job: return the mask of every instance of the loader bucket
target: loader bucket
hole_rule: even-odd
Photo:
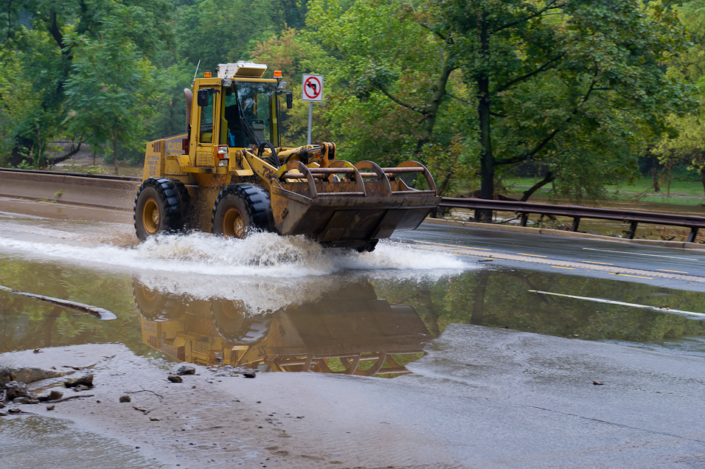
[[[394,168],[382,168],[370,161],[360,162],[354,165],[345,161],[336,161],[324,168],[309,168],[299,161],[292,161],[278,170],[276,181],[270,187],[275,228],[281,235],[305,235],[328,247],[348,247],[364,249],[371,241],[390,237],[395,230],[409,230],[417,228],[424,219],[440,202],[433,179],[427,168],[418,162],[408,161]],[[423,174],[429,186],[430,190],[419,190],[411,188],[401,179],[402,174]]]

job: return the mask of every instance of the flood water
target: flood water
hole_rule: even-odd
[[[266,371],[305,371],[391,377],[409,373],[406,365],[424,356],[431,343],[451,324],[471,324],[598,341],[620,341],[648,347],[665,347],[685,353],[705,354],[705,322],[696,317],[623,305],[597,303],[591,298],[705,314],[702,293],[656,287],[652,285],[480,264],[473,260],[420,251],[398,243],[381,244],[376,252],[364,254],[327,250],[302,239],[285,239],[260,233],[244,241],[229,241],[198,234],[166,237],[133,247],[70,240],[56,243],[0,238],[0,285],[21,291],[74,301],[107,309],[118,317],[108,322],[72,309],[0,291],[0,352],[99,342],[122,342],[139,355],[210,365],[229,365]],[[535,291],[574,295],[580,299],[547,295]]]

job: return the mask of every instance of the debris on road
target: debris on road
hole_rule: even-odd
[[[180,366],[177,370],[176,374],[179,375],[191,375],[195,374],[196,371],[194,367],[190,365],[185,365],[185,364]]]
[[[40,396],[39,395],[38,400],[43,402],[46,401],[54,401],[62,398],[64,394],[60,391],[56,390],[51,390],[49,394]]]
[[[70,379],[64,382],[65,387],[70,388],[79,386],[83,386],[87,389],[93,387],[93,378],[95,377],[90,373],[83,376],[74,379]]]
[[[6,393],[5,400],[9,401],[13,401],[17,398],[24,397],[28,397],[28,390],[26,384],[23,382],[11,381],[5,385],[5,391]]]

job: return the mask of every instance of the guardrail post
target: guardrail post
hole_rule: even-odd
[[[524,212],[521,214],[521,217],[520,226],[524,227],[528,226],[527,225],[529,214],[530,213]]]
[[[574,217],[572,226],[571,231],[576,232],[578,231],[579,226],[581,219],[581,217]]]
[[[627,238],[631,240],[632,238],[633,240],[638,226],[638,222],[634,221],[632,223],[631,221],[630,227]]]
[[[696,240],[699,229],[698,227],[691,227],[691,231],[688,237],[688,242],[696,242]]]

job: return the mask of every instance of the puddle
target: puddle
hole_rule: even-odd
[[[682,353],[705,353],[705,321],[642,307],[646,306],[701,313],[701,293],[660,288],[645,284],[488,266],[471,270],[425,269],[350,270],[311,276],[281,277],[206,275],[199,266],[193,273],[143,271],[137,274],[108,273],[99,267],[85,268],[65,262],[41,262],[5,256],[0,263],[0,285],[104,308],[118,315],[114,321],[101,321],[87,314],[0,291],[0,352],[99,342],[122,342],[139,355],[211,365],[225,365],[269,371],[306,371],[392,377],[409,373],[406,365],[424,356],[431,342],[453,323],[472,324],[596,341],[619,341],[642,346],[667,348]],[[589,301],[585,298],[599,298],[631,305]],[[539,294],[535,291],[549,292],[567,296]]]

